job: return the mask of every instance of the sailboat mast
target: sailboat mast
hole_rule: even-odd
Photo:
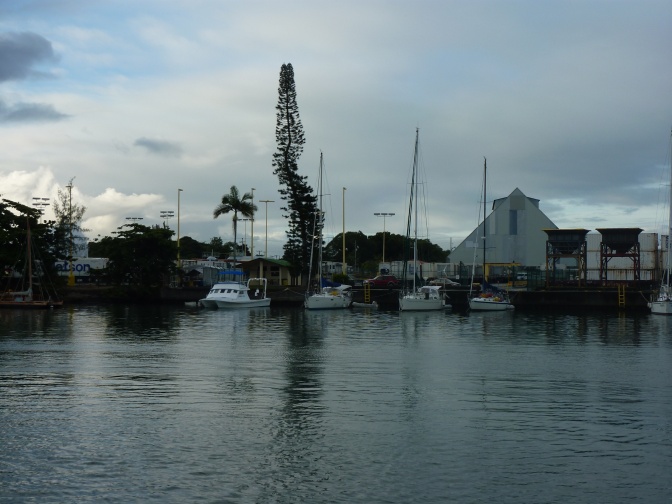
[[[320,161],[318,186],[319,196],[319,224],[318,237],[319,241],[318,246],[318,266],[319,286],[319,290],[323,289],[322,288],[322,247],[323,225],[322,198],[323,197],[322,192],[323,163],[323,154],[321,151],[320,156]]]
[[[672,262],[672,192],[672,132],[671,130],[670,151],[670,184],[668,205],[669,209],[668,220],[668,226],[667,233],[668,231],[667,252],[667,262],[666,260],[667,269],[666,273],[667,277],[667,282],[668,294],[669,296],[671,283],[670,281]]]
[[[415,201],[414,202],[414,224],[413,265],[413,293],[416,289],[417,263],[417,243],[418,221],[418,210],[417,177],[418,155],[419,128],[416,128],[416,137],[414,157],[412,181]]]
[[[483,191],[483,251],[483,284],[486,280],[486,228],[487,196],[486,192],[487,188],[487,160],[484,156],[484,168]]]

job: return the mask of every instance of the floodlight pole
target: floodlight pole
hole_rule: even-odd
[[[265,248],[264,257],[267,258],[268,256],[268,247],[267,243],[268,237],[268,203],[272,202],[276,202],[273,200],[260,200],[260,202],[265,203]]]
[[[374,213],[375,216],[382,216],[384,221],[383,240],[383,251],[382,262],[385,263],[385,248],[386,226],[386,217],[389,216],[393,216],[396,214],[394,213],[384,213],[380,212],[382,213]]]

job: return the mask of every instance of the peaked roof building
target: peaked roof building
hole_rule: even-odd
[[[485,231],[486,237],[485,260],[486,264],[498,264],[517,263],[523,266],[543,266],[546,262],[546,247],[547,235],[543,229],[557,229],[556,225],[539,209],[539,199],[529,198],[517,187],[508,197],[493,200],[492,211],[485,220]],[[449,259],[452,264],[472,265],[475,261],[477,265],[483,264],[483,222],[473,232],[451,252]]]

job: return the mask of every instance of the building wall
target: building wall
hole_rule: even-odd
[[[545,250],[547,236],[543,229],[557,229],[554,223],[539,210],[538,200],[527,197],[517,188],[508,197],[496,200],[493,204],[493,211],[486,218],[486,245],[485,258],[487,263],[519,263],[523,266],[542,266],[545,262]],[[477,265],[483,263],[483,229],[482,224],[452,251],[449,259],[452,264],[463,263],[470,266],[475,260]]]

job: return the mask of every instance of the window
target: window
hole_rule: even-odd
[[[517,235],[517,210],[509,210],[509,235]]]

